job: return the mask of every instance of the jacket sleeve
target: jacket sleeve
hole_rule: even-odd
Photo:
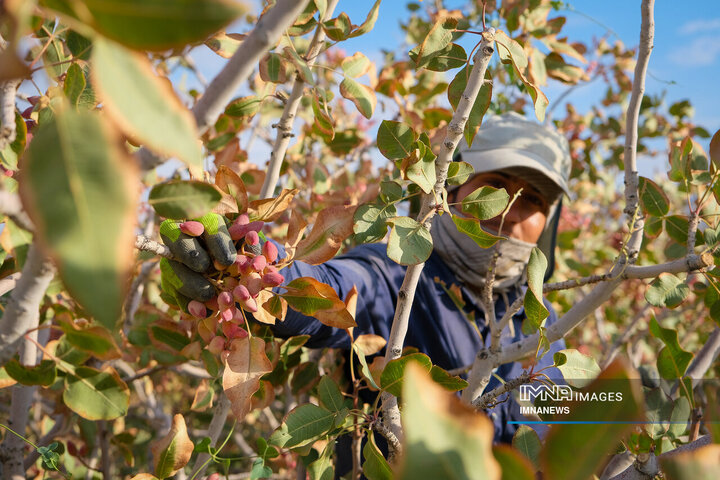
[[[340,298],[344,299],[353,286],[357,287],[358,295],[357,300],[355,336],[371,333],[388,338],[398,289],[404,273],[404,268],[387,260],[383,247],[376,245],[369,245],[356,248],[348,255],[337,258],[315,267],[302,262],[297,262],[282,271],[287,283],[299,277],[311,277],[334,288]],[[350,338],[344,330],[323,325],[313,317],[309,317],[289,308],[285,320],[272,327],[273,332],[280,337],[286,337],[298,335],[311,335],[305,346],[313,348],[329,347],[338,348],[350,348]],[[278,287],[275,293],[282,293],[282,288]]]

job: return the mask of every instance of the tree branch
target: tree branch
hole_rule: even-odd
[[[430,229],[430,224],[437,202],[437,198],[441,197],[447,176],[447,171],[455,149],[462,138],[465,125],[484,80],[487,67],[494,51],[494,29],[490,28],[482,34],[482,40],[474,59],[475,63],[467,81],[467,85],[460,99],[456,110],[447,128],[447,132],[436,161],[436,182],[432,194],[424,196],[418,217],[418,221],[423,221],[426,228]],[[400,357],[408,327],[410,312],[413,302],[417,285],[424,263],[408,266],[398,296],[398,300],[385,354],[386,362]],[[381,396],[383,407],[383,422],[397,438],[402,438],[402,430],[399,410],[396,398],[385,391]]]
[[[32,244],[29,249],[26,261],[22,271],[21,277],[12,293],[4,313],[0,321],[0,365],[6,363],[16,352],[21,342],[23,336],[28,330],[37,326],[39,315],[39,307],[46,290],[54,275],[55,269],[36,244]]]
[[[222,70],[211,82],[192,110],[197,124],[198,131],[201,135],[215,122],[235,93],[249,77],[264,54],[277,43],[284,31],[291,26],[307,4],[309,0],[278,0],[275,6],[268,12],[260,18],[254,29],[250,32]],[[150,170],[156,167],[162,160],[145,148],[141,148],[137,155],[142,170]]]
[[[16,90],[21,81],[14,79],[3,82],[0,86],[0,151],[15,140],[16,136],[15,109],[15,100]]]
[[[526,383],[530,383],[531,379],[529,372],[524,372],[516,378],[507,381],[502,385],[472,401],[473,406],[479,409],[483,409],[492,407],[498,397],[513,390]]]
[[[295,79],[291,93],[285,104],[283,113],[277,125],[277,133],[266,174],[260,195],[261,199],[271,197],[277,184],[282,163],[292,136],[293,123],[304,92],[305,83],[298,74]],[[317,27],[313,38],[308,48],[306,59],[307,67],[312,67],[324,43],[326,34],[321,24],[330,18],[339,0],[330,0],[327,5],[325,13]]]
[[[208,429],[207,436],[211,438],[211,446],[215,447],[225,424],[231,405],[229,400],[225,394],[221,392],[219,401],[215,409]],[[200,453],[197,458],[191,474],[191,478],[200,478],[207,466],[206,462],[210,459],[210,455],[206,453]]]
[[[0,189],[0,212],[10,218],[18,226],[30,232],[34,232],[34,227],[30,219],[23,209],[19,196],[15,193],[11,193]]]
[[[145,235],[141,234],[136,237],[135,248],[142,251],[147,251],[155,254],[159,256],[167,258],[172,259],[174,258],[170,250],[167,246],[163,244],[150,239],[150,238]]]

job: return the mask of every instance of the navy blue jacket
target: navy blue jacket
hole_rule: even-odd
[[[388,339],[394,314],[398,294],[407,268],[388,259],[385,244],[368,244],[357,247],[345,254],[318,266],[297,262],[282,271],[287,281],[304,276],[312,277],[335,288],[340,298],[344,298],[355,284],[358,292],[355,336],[374,333]],[[434,252],[426,263],[419,281],[412,309],[405,346],[411,346],[428,355],[434,364],[447,370],[471,365],[478,351],[484,346],[476,330],[459,310],[437,280],[444,281],[447,287],[453,284],[462,285],[439,256]],[[283,337],[306,334],[312,336],[305,345],[312,348],[331,347],[350,349],[350,339],[345,331],[323,325],[318,321],[289,309],[285,321],[277,323],[273,329],[276,335]],[[511,397],[488,412],[495,425],[495,442],[509,443],[518,425],[506,423],[511,420],[522,420],[518,405]],[[478,328],[489,344],[489,327],[483,316],[483,311],[462,286],[466,312],[474,311]],[[513,317],[514,337],[508,327],[502,332],[501,343],[506,344],[522,339],[521,325],[524,315],[522,310]],[[504,379],[513,379],[523,372],[520,364],[516,362],[500,366],[496,373]],[[552,344],[550,352],[541,359],[535,371],[552,364],[553,353],[566,347],[562,340]],[[496,317],[500,319],[506,310],[506,302],[501,297],[495,304]],[[546,322],[546,326],[556,322],[558,316],[546,301],[550,315]],[[501,385],[496,378],[492,377],[486,391]],[[561,379],[559,372],[553,368],[554,372],[545,371],[552,379]],[[507,305],[512,304],[517,294],[510,294]]]

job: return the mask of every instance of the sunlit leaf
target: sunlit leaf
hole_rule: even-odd
[[[260,61],[259,68],[259,72],[262,79],[267,82],[277,83],[281,84],[286,82],[288,77],[287,74],[286,62],[280,54],[270,52]]]
[[[298,243],[294,258],[313,265],[323,263],[335,256],[345,240],[353,233],[353,216],[357,207],[353,205],[338,205],[325,208],[319,213],[311,231],[308,236]]]
[[[474,174],[474,168],[469,163],[461,161],[454,161],[449,164],[447,174],[447,183],[450,185],[460,185],[465,183],[470,176]]]
[[[392,226],[388,242],[387,253],[392,260],[402,265],[414,265],[426,261],[432,252],[432,238],[427,228],[422,224],[408,217],[394,217],[387,220],[387,223]]]
[[[346,75],[353,78],[356,78],[366,74],[371,66],[369,59],[361,52],[356,52],[353,56],[344,58],[341,63],[341,67]]]
[[[355,240],[358,244],[377,242],[383,239],[387,233],[387,219],[391,218],[396,216],[397,212],[394,204],[384,205],[366,204],[358,207],[354,214],[353,230],[355,234]]]
[[[168,82],[156,76],[149,61],[146,56],[126,49],[118,44],[98,39],[94,44],[92,58],[92,74],[93,84],[103,104],[103,110],[107,112],[123,131],[133,138],[164,155],[177,157],[189,165],[202,168],[201,150],[195,122],[190,112],[181,102]]]
[[[452,214],[452,219],[459,231],[469,236],[478,245],[483,248],[491,248],[495,243],[504,238],[489,233],[482,229],[478,220],[470,218],[466,218]]]
[[[223,58],[230,58],[240,46],[245,36],[241,34],[220,32],[215,35],[204,42],[210,49]]]
[[[251,409],[252,396],[258,389],[260,385],[260,379],[263,375],[272,371],[272,366],[265,352],[265,342],[257,337],[247,337],[233,339],[224,360],[225,364],[222,381],[223,389],[231,403],[231,409],[237,420],[241,422]]]
[[[372,117],[377,101],[375,93],[371,88],[363,84],[361,84],[350,78],[345,77],[340,85],[340,92],[343,97],[353,102],[360,113],[368,119]]]
[[[153,455],[155,475],[160,478],[166,478],[172,476],[186,465],[189,461],[193,452],[194,446],[187,433],[186,424],[184,418],[181,414],[176,414],[173,418],[172,424],[170,430],[164,437],[160,438],[151,444],[151,451]]]
[[[362,466],[363,470],[363,473],[368,480],[393,480],[393,473],[388,463],[375,442],[374,436],[372,432],[369,432],[367,440],[363,449],[363,454],[364,462]]]
[[[410,52],[410,58],[414,61],[417,68],[425,67],[435,56],[442,54],[447,53],[447,49],[452,41],[454,29],[457,27],[458,20],[454,18],[440,17],[435,22],[421,44],[414,48]]]
[[[358,28],[354,29],[350,35],[351,38],[359,36],[367,33],[372,30],[377,20],[378,16],[378,12],[381,0],[376,0],[376,1],[371,8],[365,20]]]
[[[215,178],[215,183],[219,189],[232,197],[235,201],[239,212],[245,212],[249,205],[247,192],[243,181],[235,172],[222,164],[217,171]]]
[[[415,363],[421,366],[426,372],[430,372],[432,367],[432,363],[430,359],[427,355],[420,353],[414,353],[389,361],[383,370],[380,381],[381,388],[395,396],[401,396],[402,392],[402,385],[405,372],[409,363]]]
[[[55,382],[56,376],[56,368],[54,360],[42,360],[39,364],[32,366],[26,366],[21,364],[14,358],[4,364],[5,371],[9,377],[21,384],[30,386],[34,385],[49,386]]]
[[[512,446],[522,454],[525,458],[531,462],[533,466],[537,469],[539,465],[539,458],[542,447],[542,444],[537,432],[527,425],[520,425],[514,435],[512,441]]]
[[[464,132],[465,141],[471,147],[478,130],[482,124],[482,120],[490,104],[492,97],[492,84],[488,82],[484,82],[479,91],[465,125]],[[467,86],[468,73],[467,66],[459,71],[449,85],[447,93],[448,100],[455,111]]]
[[[488,186],[482,186],[465,197],[462,201],[462,211],[471,215],[480,220],[487,220],[497,216],[507,207],[510,198],[505,189],[498,189]]]
[[[119,145],[119,140],[99,115],[68,110],[56,116],[37,130],[25,156],[21,192],[25,206],[38,230],[41,239],[57,262],[62,280],[70,292],[100,323],[109,328],[113,327],[120,315],[128,271],[131,263],[135,221],[136,170]]]
[[[249,215],[251,221],[257,221],[270,222],[275,220],[283,214],[287,210],[291,203],[294,196],[298,193],[297,189],[288,190],[284,188],[277,197],[265,199],[257,200],[250,202]],[[247,182],[243,176],[241,177],[250,192]]]
[[[338,17],[327,21],[321,25],[330,39],[336,41],[341,41],[347,39],[350,33],[352,25],[350,19],[346,13],[342,12]]]
[[[312,404],[305,404],[297,407],[290,412],[281,426],[270,436],[269,441],[271,444],[279,447],[292,448],[306,444],[314,440],[331,429],[338,414]]]
[[[412,146],[416,138],[416,134],[410,126],[402,122],[385,120],[379,125],[377,136],[377,144],[378,148],[383,155],[390,160],[403,159],[411,154]]]
[[[345,304],[338,296],[332,287],[309,277],[300,277],[282,287],[287,291],[281,295],[288,303],[290,307],[305,315],[313,316],[326,325],[338,328],[348,328],[356,325]]]

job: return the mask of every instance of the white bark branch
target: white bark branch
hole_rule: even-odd
[[[0,319],[0,365],[6,363],[15,353],[20,345],[23,335],[30,329],[37,325],[39,314],[39,307],[46,290],[54,275],[55,269],[36,244],[32,244],[29,249],[26,261],[22,271],[21,277],[12,293],[3,315]]]
[[[484,394],[472,402],[473,406],[479,409],[483,409],[492,407],[496,401],[498,397],[511,391],[517,388],[521,385],[529,383],[531,380],[529,372],[523,372],[521,375],[513,379],[507,381],[502,385]]]
[[[30,219],[23,209],[19,196],[15,193],[11,193],[0,189],[0,212],[10,218],[18,226],[30,232],[34,232],[34,227]]]
[[[16,136],[15,111],[15,99],[16,91],[20,81],[13,79],[0,84],[0,151],[15,140]]]
[[[230,411],[231,403],[225,394],[221,392],[218,404],[216,406],[208,429],[207,436],[211,438],[211,446],[215,448]],[[200,478],[207,467],[206,462],[210,459],[210,455],[206,453],[202,453],[198,455],[191,474],[191,478]]]
[[[141,234],[136,237],[135,248],[142,251],[147,251],[155,254],[159,256],[167,258],[172,259],[174,258],[169,248],[165,245],[161,243],[155,241],[146,236]]]
[[[37,327],[39,323],[39,307],[49,282],[53,279],[54,270],[36,246],[32,245],[29,250],[23,274],[8,304],[0,323],[0,364],[4,364],[15,352],[16,348],[20,346],[20,363],[27,366],[37,365]],[[9,427],[20,435],[26,435],[28,417],[33,397],[37,387],[17,384],[12,387],[10,415],[8,419]],[[3,478],[14,480],[25,480],[25,470],[23,458],[24,440],[12,434],[7,434],[0,450]],[[30,338],[23,340],[23,336],[30,329],[35,329],[26,335]]]
[[[309,0],[278,0],[275,6],[268,12],[260,18],[257,25],[243,41],[241,45],[222,70],[211,82],[192,110],[197,124],[198,131],[201,135],[215,122],[238,89],[249,77],[264,54],[277,43],[284,31],[291,26],[307,4]],[[162,160],[143,147],[137,154],[142,170],[150,170],[158,165]]]
[[[436,161],[436,181],[433,193],[424,197],[418,218],[419,222],[424,220],[426,228],[430,229],[430,221],[434,215],[437,199],[441,197],[447,176],[447,171],[456,147],[462,138],[465,125],[484,80],[487,67],[494,51],[494,28],[483,33],[483,38],[474,59],[474,65],[467,81],[467,85],[460,99],[452,119],[447,128],[447,132]],[[417,285],[424,263],[407,267],[405,278],[398,294],[398,300],[385,355],[386,362],[400,357],[408,327],[410,313]],[[399,410],[396,397],[384,392],[381,397],[383,406],[383,422],[397,438],[402,439],[402,430]]]
[[[646,462],[635,462],[629,467],[621,473],[610,478],[610,480],[650,480],[661,471],[658,468],[657,460],[665,460],[683,452],[687,452],[696,450],[711,443],[711,438],[708,434],[690,443],[682,445],[675,449],[657,456],[651,454],[646,458],[641,458]],[[651,471],[648,471],[648,465],[653,467]]]
[[[297,73],[291,93],[286,102],[281,118],[277,125],[277,133],[266,174],[260,195],[261,199],[271,197],[278,181],[281,167],[292,136],[293,123],[304,92],[305,83]],[[308,48],[306,59],[307,66],[311,68],[314,64],[324,43],[325,33],[321,23],[330,19],[339,0],[330,0],[327,5],[326,11],[317,27],[313,38]]]

